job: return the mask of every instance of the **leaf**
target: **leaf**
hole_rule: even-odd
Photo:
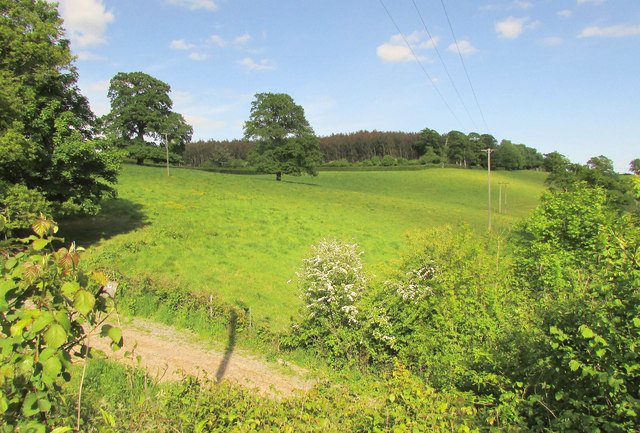
[[[44,335],[45,342],[48,347],[56,349],[61,346],[66,342],[67,335],[65,331],[61,325],[56,323],[51,325]]]
[[[33,323],[31,330],[36,333],[40,332],[42,330],[53,321],[53,316],[50,312],[46,311],[45,311],[36,318]]]
[[[575,360],[571,360],[569,363],[569,369],[570,367],[571,371],[575,371],[579,369],[580,367],[580,362],[579,362]]]
[[[68,332],[71,330],[71,323],[67,312],[63,310],[62,311],[58,311],[54,313],[55,321],[59,324]]]
[[[26,417],[30,417],[38,413],[39,413],[38,403],[36,395],[30,391],[25,398],[22,408],[22,412]]]
[[[74,281],[69,281],[71,282],[66,282],[62,285],[61,290],[64,295],[70,298],[71,297],[79,290],[80,290],[80,286],[78,282]]]
[[[95,297],[89,292],[85,290],[79,290],[74,297],[74,308],[81,314],[85,316],[92,310],[95,304]]]
[[[50,240],[48,239],[41,238],[35,240],[32,245],[33,249],[37,251],[44,249],[50,242]]]
[[[107,284],[107,279],[104,273],[103,272],[93,271],[92,274],[92,278],[101,286],[103,286]]]
[[[50,432],[52,433],[65,433],[72,430],[72,428],[70,427],[57,427]]]
[[[46,234],[51,231],[51,232],[56,233],[57,231],[57,225],[53,221],[45,219],[42,215],[37,219],[36,219],[32,225],[32,229],[38,236],[42,238]]]
[[[61,373],[62,367],[60,360],[56,357],[50,357],[43,365],[43,370],[44,374],[52,378],[55,378]]]
[[[596,335],[595,334],[589,327],[585,325],[581,325],[579,328],[579,329],[581,333],[584,338],[592,338]]]

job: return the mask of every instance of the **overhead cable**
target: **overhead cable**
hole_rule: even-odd
[[[436,85],[434,81],[416,54],[413,48],[399,27],[386,6],[383,1],[384,0],[379,0],[387,15],[399,33],[425,75],[450,112],[459,124],[463,123],[458,119],[458,118]]]
[[[428,29],[426,24],[418,7],[415,0],[411,0],[427,34],[429,38],[432,42],[433,47],[453,87],[464,109],[475,128],[477,129],[475,122],[456,85],[441,55],[436,43]]]
[[[484,125],[488,132],[491,132],[487,124],[485,117],[481,108],[478,100],[477,95],[473,86],[468,72],[461,52],[460,51],[459,44],[454,32],[453,27],[450,20],[443,0],[441,2],[448,24],[453,38],[456,45],[456,49],[458,52],[464,71],[473,95],[478,109],[482,118]]]

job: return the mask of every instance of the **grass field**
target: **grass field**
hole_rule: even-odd
[[[285,177],[283,182],[275,182],[275,176],[223,174],[184,169],[172,169],[170,178],[164,168],[124,165],[118,186],[119,198],[105,201],[102,213],[94,217],[62,222],[63,235],[87,248],[84,261],[86,265],[118,270],[126,275],[149,277],[156,281],[169,283],[193,292],[220,294],[224,300],[251,306],[255,317],[269,320],[276,327],[283,326],[299,304],[293,283],[287,285],[310,246],[327,235],[357,242],[364,252],[363,259],[373,272],[379,271],[405,247],[404,232],[446,224],[466,223],[479,231],[487,231],[487,174],[480,170],[433,169],[418,171],[368,172],[323,172],[317,177]],[[494,232],[504,231],[536,206],[546,174],[533,172],[493,172],[492,176],[494,204]],[[508,215],[497,215],[498,182],[508,182]]]

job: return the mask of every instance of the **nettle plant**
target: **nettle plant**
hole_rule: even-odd
[[[20,240],[11,239],[0,247],[0,432],[62,433],[69,430],[73,417],[62,395],[61,383],[70,379],[71,361],[86,358],[90,355],[88,337],[100,328],[100,335],[110,339],[114,349],[122,346],[122,330],[104,323],[108,312],[115,308],[113,300],[114,293],[109,288],[106,277],[102,272],[78,272],[79,250],[73,243],[69,248],[54,249],[53,241],[64,241],[53,236],[57,231],[56,223],[41,216],[31,225],[35,234]],[[0,232],[4,229],[6,218],[0,214]],[[79,403],[76,429],[79,429]]]

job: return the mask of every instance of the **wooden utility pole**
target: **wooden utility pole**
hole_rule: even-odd
[[[481,151],[487,152],[488,162],[488,231],[491,232],[492,230],[491,224],[492,220],[491,213],[491,207],[492,203],[491,198],[491,153],[493,149],[488,148]]]

